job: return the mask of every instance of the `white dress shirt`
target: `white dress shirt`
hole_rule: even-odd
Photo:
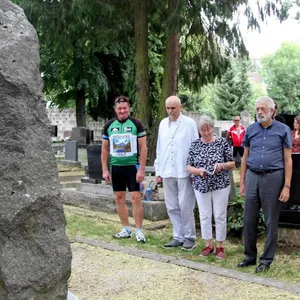
[[[181,112],[177,120],[173,122],[167,117],[161,121],[159,126],[157,146],[155,165],[156,176],[160,176],[163,178],[184,178],[190,175],[187,171],[186,167],[186,163],[191,143],[199,137],[197,126],[194,120],[185,116]]]

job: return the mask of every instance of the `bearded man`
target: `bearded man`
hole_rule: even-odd
[[[289,127],[282,123],[272,119],[275,109],[274,101],[270,98],[266,96],[256,99],[256,114],[257,122],[253,123],[247,128],[245,137],[242,145],[244,148],[244,155],[241,162],[240,187],[240,192],[241,196],[245,196],[244,221],[244,259],[237,267],[245,267],[256,264],[257,256],[257,227],[260,207],[262,208],[265,220],[266,232],[266,239],[264,249],[259,259],[259,264],[256,268],[255,272],[260,273],[268,269],[273,261],[275,254],[277,245],[278,225],[280,210],[280,203],[288,201],[290,193],[290,186],[292,171],[291,149],[292,145],[291,131]]]

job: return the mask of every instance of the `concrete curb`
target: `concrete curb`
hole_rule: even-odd
[[[132,248],[121,246],[116,244],[78,237],[72,239],[71,242],[82,243],[112,251],[121,251],[127,254],[149,259],[161,262],[168,263],[193,269],[214,274],[248,282],[253,283],[260,284],[265,286],[272,287],[286,291],[296,294],[300,294],[300,285],[284,282],[263,277],[244,273],[229,269],[221,268],[201,263],[183,259],[179,259],[175,257],[171,256],[154,253]]]

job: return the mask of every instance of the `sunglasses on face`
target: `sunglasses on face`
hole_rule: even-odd
[[[125,97],[120,97],[116,98],[114,102],[115,104],[120,103],[129,103],[129,99]]]
[[[234,120],[234,122],[239,122],[241,120]]]

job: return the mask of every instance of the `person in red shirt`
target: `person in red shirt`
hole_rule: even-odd
[[[245,134],[245,128],[240,123],[240,118],[239,116],[235,116],[233,120],[234,124],[229,130],[227,133],[226,139],[229,141],[230,140],[232,141],[233,149],[233,157],[235,158],[238,152],[240,155],[240,157],[242,157],[244,153],[244,149],[242,146],[243,139]]]

